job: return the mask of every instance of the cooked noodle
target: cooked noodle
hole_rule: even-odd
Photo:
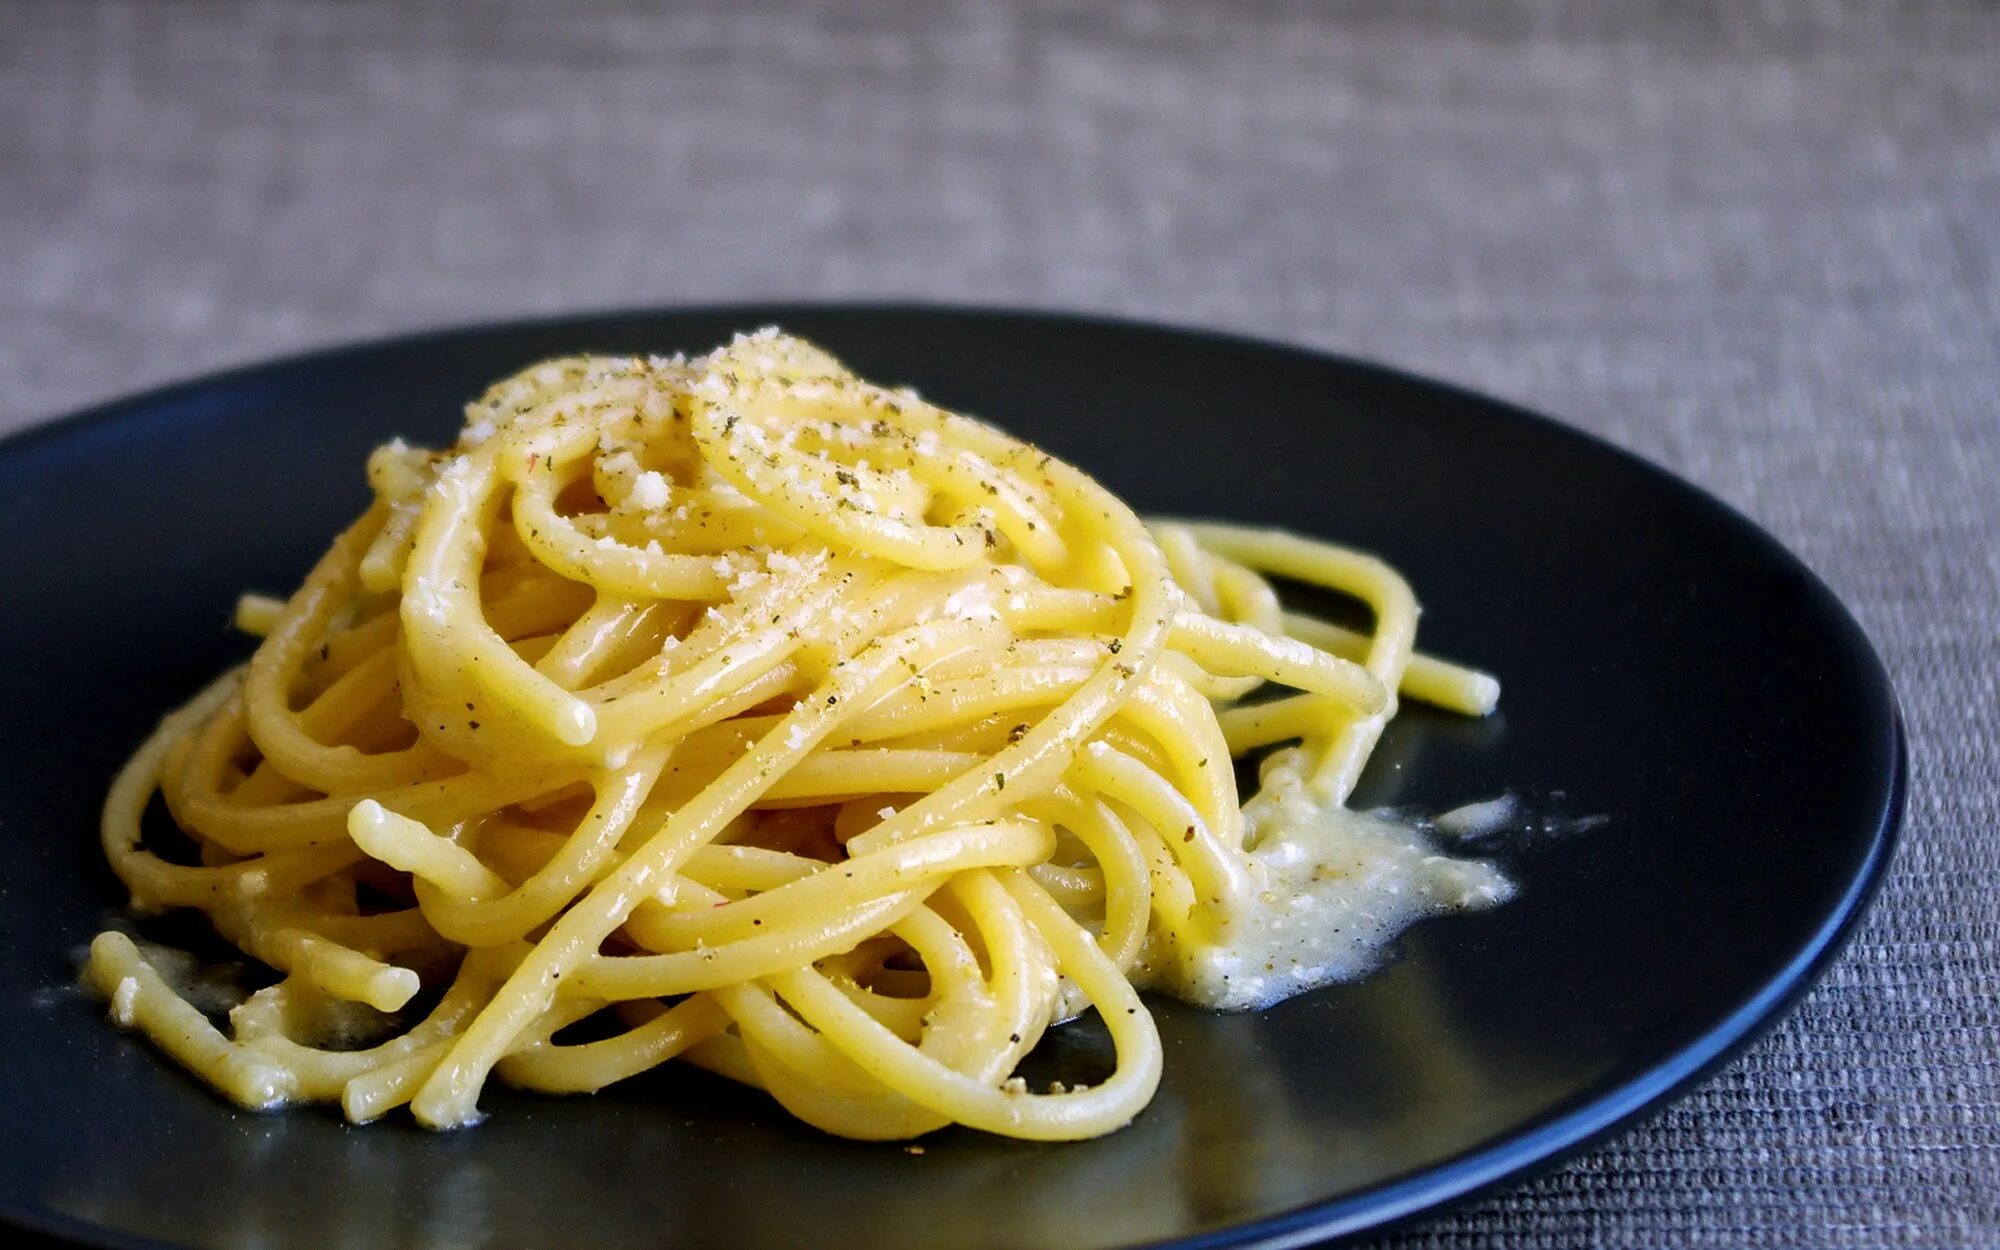
[[[227,1035],[174,990],[125,935],[101,934],[85,972],[113,1012],[243,1107],[336,1100],[357,1123],[405,1106],[433,1128],[471,1124],[488,1075],[534,1090],[587,1092],[677,1057],[766,1090],[800,1119],[851,1138],[902,1139],[954,1122],[1027,1139],[1075,1139],[1117,1129],[1147,1104],[1161,1075],[1161,1044],[1135,982],[1223,1006],[1252,1005],[1343,973],[1294,955],[1290,976],[1218,990],[1274,895],[1281,808],[1248,835],[1231,758],[1275,745],[1265,784],[1298,811],[1337,811],[1401,694],[1479,716],[1498,698],[1492,678],[1413,653],[1416,606],[1404,581],[1376,559],[1279,533],[1141,520],[1080,471],[993,428],[854,377],[810,344],[764,331],[697,360],[572,357],[503,380],[470,408],[458,446],[438,454],[389,443],[367,465],[376,499],[285,603],[246,596],[238,623],[265,636],[253,659],[167,719],[114,783],[103,818],[106,854],[140,910],[202,910],[222,936],[282,975],[231,1013]],[[1090,1088],[1029,1091],[1014,1071],[1047,1028],[1090,1008],[1104,1021],[1116,1068]],[[1350,594],[1369,610],[1367,633],[1285,613],[1267,578],[1275,574]],[[1483,866],[1438,860],[1460,870],[1393,922],[1505,892]],[[156,791],[196,852],[172,862],[147,848],[141,823]]]

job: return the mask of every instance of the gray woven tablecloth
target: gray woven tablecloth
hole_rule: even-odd
[[[0,431],[123,391],[296,348],[409,328],[543,311],[772,296],[920,297],[1120,312],[1248,331],[1381,359],[1549,410],[1666,464],[1744,509],[1812,563],[1854,609],[1893,669],[1911,725],[1914,778],[1906,845],[1879,905],[1843,961],[1789,1022],[1712,1083],[1650,1124],[1546,1177],[1395,1235],[1394,1247],[1993,1245],[2000,1242],[2000,689],[2000,10],[1991,4],[1131,3],[744,5],[92,4],[0,2]]]

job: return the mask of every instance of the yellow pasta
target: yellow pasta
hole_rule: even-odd
[[[336,1101],[357,1124],[404,1108],[435,1129],[473,1124],[489,1077],[547,1092],[588,1092],[677,1057],[763,1089],[800,1119],[849,1138],[902,1139],[951,1124],[1044,1141],[1097,1136],[1130,1121],[1152,1098],[1164,1058],[1141,988],[1223,1007],[1252,1006],[1354,971],[1300,925],[1338,923],[1336,911],[1297,903],[1329,875],[1323,825],[1415,883],[1397,919],[1504,897],[1497,874],[1376,826],[1344,825],[1346,796],[1401,695],[1481,716],[1499,694],[1493,678],[1414,652],[1415,599],[1395,572],[1372,558],[1285,534],[1140,518],[1079,470],[991,427],[856,377],[812,345],[766,330],[696,359],[575,357],[530,367],[469,405],[458,444],[438,453],[389,443],[367,465],[376,499],[286,602],[246,595],[237,623],[262,639],[253,659],[165,720],[112,785],[103,818],[104,849],[139,910],[200,909],[222,936],[281,975],[216,1026],[121,932],[98,937],[84,974],[114,1015],[243,1107]],[[1109,1076],[1089,1088],[1029,1089],[1015,1070],[1047,1028],[1094,1010],[1116,1054]],[[1373,624],[1361,631],[1283,611],[1272,575],[1354,597]],[[140,830],[156,795],[191,845],[178,855],[148,844]],[[1270,749],[1259,792],[1242,802],[1231,757]]]

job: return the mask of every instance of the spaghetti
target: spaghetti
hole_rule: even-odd
[[[104,849],[138,909],[204,911],[220,935],[280,974],[215,1026],[123,932],[97,937],[84,974],[112,1011],[241,1107],[335,1100],[355,1123],[404,1107],[436,1129],[472,1124],[488,1077],[535,1090],[588,1092],[678,1057],[767,1092],[797,1117],[844,1137],[900,1140],[953,1122],[1027,1139],[1076,1139],[1115,1130],[1147,1105],[1161,1075],[1162,1047],[1138,989],[1153,986],[1215,1007],[1251,1007],[1360,970],[1381,941],[1419,914],[1503,898],[1506,885],[1487,865],[1435,855],[1411,832],[1346,812],[1342,805],[1400,694],[1479,716],[1498,698],[1492,678],[1414,653],[1415,604],[1404,581],[1376,559],[1279,533],[1141,520],[1082,472],[988,426],[857,378],[812,345],[765,330],[696,360],[581,357],[546,362],[498,384],[471,406],[457,446],[439,453],[388,443],[367,464],[376,499],[285,602],[246,596],[237,622],[263,639],[253,658],[166,719],[112,785],[103,816]],[[1015,1072],[1047,1027],[1094,1008],[1117,1057],[1098,1084],[1033,1092]],[[1360,599],[1374,620],[1365,633],[1284,612],[1270,577],[1310,582]],[[189,846],[149,846],[141,825],[157,793]],[[1270,747],[1257,796],[1240,804],[1231,759]]]

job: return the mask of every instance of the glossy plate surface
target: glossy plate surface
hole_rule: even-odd
[[[1782,1011],[1830,958],[1880,877],[1901,812],[1904,771],[1895,700],[1863,635],[1824,587],[1776,543],[1718,503],[1656,468],[1560,425],[1445,386],[1298,350],[1196,333],[1070,317],[919,308],[745,307],[607,316],[450,332],[313,355],[140,396],[0,446],[0,1048],[0,1217],[93,1244],[220,1246],[1054,1246],[1296,1244],[1410,1215],[1558,1156],[1682,1090]],[[240,589],[288,589],[365,498],[362,457],[388,435],[448,443],[462,403],[490,381],[551,353],[703,351],[737,330],[775,322],[824,343],[859,371],[998,422],[1083,466],[1141,508],[1283,526],[1380,552],[1409,575],[1427,609],[1420,644],[1503,676],[1503,715],[1475,724],[1410,706],[1378,750],[1360,799],[1432,812],[1513,791],[1543,814],[1608,818],[1588,832],[1506,832],[1486,842],[1523,887],[1503,909],[1420,924],[1378,977],[1237,1017],[1160,1004],[1168,1067],[1158,1099],[1132,1127],[1097,1142],[1045,1147],[947,1130],[915,1153],[819,1136],[758,1095],[695,1072],[661,1071],[584,1100],[488,1092],[483,1128],[435,1137],[400,1119],[357,1131],[323,1109],[256,1117],[230,1110],[68,988],[79,949],[122,900],[96,846],[96,812],[110,775],[158,717],[251,646],[225,627]],[[1088,1020],[1057,1033],[1036,1058],[1049,1075],[1095,1070],[1108,1047]]]

